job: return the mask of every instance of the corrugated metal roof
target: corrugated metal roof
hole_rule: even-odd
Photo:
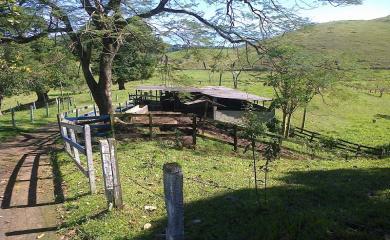
[[[173,92],[184,92],[197,93],[201,93],[205,95],[217,98],[233,99],[249,101],[271,101],[273,98],[262,97],[237,90],[221,86],[208,86],[200,88],[190,87],[169,87],[158,85],[154,86],[150,86],[140,86],[136,87],[136,90],[148,91],[157,90]]]

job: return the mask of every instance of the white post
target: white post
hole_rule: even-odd
[[[181,168],[177,163],[166,163],[163,167],[163,172],[164,190],[166,207],[168,218],[168,222],[166,230],[166,240],[184,240],[184,215],[183,192],[183,176]]]
[[[90,127],[89,125],[85,125],[84,128],[84,136],[86,153],[88,169],[88,173],[89,179],[90,189],[91,193],[96,193],[95,174],[95,172],[93,164],[92,145],[91,140],[91,134]]]
[[[75,161],[79,164],[77,165],[81,165],[79,153],[77,148],[75,147],[73,147],[73,154]],[[73,129],[69,129],[70,135],[72,142],[76,143],[77,142],[74,130]]]

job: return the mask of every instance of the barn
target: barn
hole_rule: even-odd
[[[193,87],[175,87],[143,85],[136,87],[135,94],[129,95],[129,99],[134,101],[135,105],[147,105],[150,111],[162,111],[192,113],[197,115],[202,118],[206,118],[226,122],[239,123],[246,109],[251,105],[259,114],[265,122],[273,118],[275,114],[274,111],[266,107],[272,100],[271,98],[263,97],[234,89],[221,86],[208,86],[199,88]]]

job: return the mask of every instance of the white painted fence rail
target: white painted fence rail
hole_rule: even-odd
[[[86,125],[82,126],[73,124],[73,123],[64,119],[60,113],[57,117],[58,123],[60,130],[61,136],[64,141],[65,147],[66,152],[71,156],[74,161],[76,165],[80,170],[89,180],[90,189],[91,193],[96,193],[95,172],[93,161],[90,126]],[[82,133],[84,145],[78,142],[77,141],[76,133]],[[85,168],[81,162],[80,153],[86,156],[86,166]]]

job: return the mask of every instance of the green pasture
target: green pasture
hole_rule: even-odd
[[[107,211],[107,205],[104,195],[99,153],[94,155],[97,175],[98,194],[92,196],[88,192],[88,182],[69,157],[63,151],[53,153],[52,160],[58,174],[58,181],[62,181],[63,191],[58,197],[65,202],[61,214],[60,234],[75,239],[160,239],[166,225],[166,212],[163,196],[162,165],[167,162],[178,162],[182,167],[184,175],[185,230],[186,239],[360,239],[382,239],[390,228],[390,201],[389,176],[390,164],[389,159],[376,160],[368,159],[357,159],[346,161],[341,159],[323,160],[310,160],[305,157],[299,160],[283,158],[272,163],[269,175],[268,190],[261,183],[259,193],[260,205],[258,205],[253,183],[252,162],[249,154],[234,153],[230,146],[207,140],[198,139],[197,150],[177,149],[173,141],[146,141],[141,139],[119,142],[118,147],[119,166],[123,192],[124,210]],[[145,206],[154,206],[158,208],[154,211],[145,210]],[[150,229],[143,229],[146,223],[153,225]],[[263,179],[265,173],[258,171],[259,178]],[[265,162],[260,157],[259,166]]]

